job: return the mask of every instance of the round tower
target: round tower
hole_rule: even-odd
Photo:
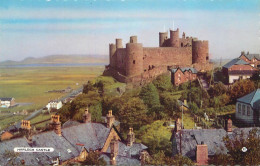
[[[116,45],[114,44],[109,44],[109,55],[110,59],[109,57],[110,65],[112,67],[116,67],[116,53],[115,55],[116,51]]]
[[[123,48],[122,39],[116,39],[116,48],[118,49],[119,48]]]
[[[170,30],[170,46],[173,47],[179,47],[180,46],[179,41],[179,30],[178,27],[176,31],[172,30]]]
[[[143,48],[142,44],[138,43],[127,43],[126,46],[126,76],[130,76],[139,75],[143,72]]]
[[[193,65],[195,63],[207,63],[209,59],[209,54],[208,41],[199,41],[193,40],[192,43],[192,61]]]
[[[159,32],[159,47],[161,47],[165,46],[166,42],[166,41],[168,38],[168,32]]]
[[[130,43],[137,43],[137,36],[131,36],[130,39]]]

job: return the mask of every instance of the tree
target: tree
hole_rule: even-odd
[[[171,79],[169,75],[164,75],[166,74],[162,75],[161,75],[156,78],[153,82],[153,83],[157,89],[161,91],[165,91],[171,89],[172,87]]]
[[[94,85],[92,81],[87,81],[89,82],[85,85],[84,85],[83,89],[83,93],[87,94],[89,91],[94,91],[95,89]]]
[[[248,136],[246,136],[243,132],[238,136],[232,139],[227,136],[223,138],[224,143],[228,151],[228,154],[219,154],[215,156],[211,161],[210,159],[210,163],[220,165],[227,165],[225,164],[233,165],[259,165],[260,163],[260,150],[259,152],[260,146],[260,139],[257,134],[258,130],[254,129],[250,131]]]
[[[88,156],[87,156],[85,161],[81,162],[81,164],[86,165],[107,165],[106,161],[102,158],[100,158],[100,156],[99,152],[90,151],[88,154]]]
[[[160,105],[159,94],[156,88],[153,83],[149,83],[148,85],[144,86],[141,90],[140,94],[139,95],[140,97],[148,107],[148,108],[152,108],[153,106]]]
[[[248,80],[240,80],[235,83],[234,83],[229,92],[229,95],[233,101],[234,103],[236,100],[236,99],[246,95],[247,94],[253,91],[254,90],[255,90],[254,82],[250,80],[246,79]]]
[[[132,126],[134,125],[139,126],[146,124],[148,120],[147,113],[147,108],[143,101],[140,98],[134,97],[124,103],[120,103],[122,104],[122,108],[119,110],[118,115],[121,123],[126,124]]]
[[[216,84],[215,85],[210,87],[209,92],[210,96],[216,96],[214,97],[219,96],[223,94],[227,93],[227,89],[223,83],[221,82],[220,82]]]

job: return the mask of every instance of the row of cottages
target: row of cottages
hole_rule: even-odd
[[[193,81],[197,79],[197,73],[198,73],[196,69],[194,68],[189,67],[179,68],[180,67],[176,68],[170,69],[171,73],[171,80],[172,84],[176,85],[174,86],[179,86],[181,84],[189,81]]]
[[[253,128],[232,128],[232,121],[230,118],[227,122],[226,129],[181,129],[181,123],[178,119],[175,124],[175,129],[172,133],[171,141],[172,145],[173,155],[180,154],[187,157],[196,162],[196,165],[207,165],[210,158],[218,154],[227,154],[228,151],[224,144],[223,137],[227,136],[232,139],[239,137],[243,133],[247,137],[249,133]],[[258,127],[257,135],[260,136],[260,128]]]
[[[227,84],[231,84],[240,79],[246,79],[251,77],[255,72],[259,71],[260,65],[260,55],[258,54],[246,54],[243,52],[242,52],[240,57],[232,60],[223,66],[222,69],[223,74],[226,78],[227,80],[224,82]]]
[[[70,126],[65,126],[61,127],[61,123],[59,119],[59,115],[52,115],[50,125],[53,130],[33,135],[31,129],[29,121],[22,121],[22,128],[27,131],[26,137],[13,139],[1,142],[0,145],[0,156],[4,156],[9,152],[13,152],[15,147],[50,147],[54,148],[54,152],[50,153],[46,152],[42,153],[19,153],[16,158],[9,157],[8,159],[5,157],[1,157],[0,160],[1,165],[9,165],[11,161],[18,165],[24,164],[25,165],[66,165],[70,163],[76,163],[85,160],[90,151],[100,152],[101,157],[106,161],[108,165],[139,165],[149,154],[145,151],[147,147],[140,143],[135,143],[135,134],[132,128],[130,128],[126,141],[124,141],[114,126],[115,118],[110,110],[106,117],[108,119],[106,124],[91,122],[91,114],[86,110],[83,116],[84,118],[84,122],[79,124],[75,123]]]
[[[0,98],[0,107],[7,108],[11,107],[15,105],[15,99],[13,98]]]
[[[244,124],[254,126],[259,126],[260,118],[260,89],[258,89],[254,91],[238,99],[237,98],[236,107],[236,113],[235,115],[236,119]]]

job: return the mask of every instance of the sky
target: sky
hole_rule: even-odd
[[[159,32],[166,30],[179,28],[181,33],[184,31],[186,35],[196,37],[201,40],[209,40],[209,49],[211,58],[216,59],[221,58],[225,59],[238,57],[242,51],[253,53],[260,53],[260,0],[0,0],[0,61],[11,60],[21,60],[27,57],[41,57],[51,55],[81,55],[104,56],[109,56],[109,43],[115,43],[115,38],[122,38],[124,46],[129,41],[129,37],[133,35],[138,35],[138,42],[143,43],[143,47],[158,47],[159,43]]]

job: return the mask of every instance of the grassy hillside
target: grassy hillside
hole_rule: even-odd
[[[10,113],[23,110],[24,109],[28,110],[32,110],[40,108],[46,105],[49,100],[57,99],[67,94],[62,93],[46,93],[47,91],[64,89],[69,86],[73,89],[79,88],[89,80],[94,78],[103,73],[104,68],[100,66],[101,67],[49,67],[27,68],[0,68],[0,97],[14,97],[16,102],[21,103],[34,103],[31,105],[23,106],[5,109],[6,108],[0,108],[0,123],[0,127],[4,128],[3,127],[20,119],[24,117],[12,116],[11,117]],[[9,116],[1,119],[2,117],[7,115]]]

